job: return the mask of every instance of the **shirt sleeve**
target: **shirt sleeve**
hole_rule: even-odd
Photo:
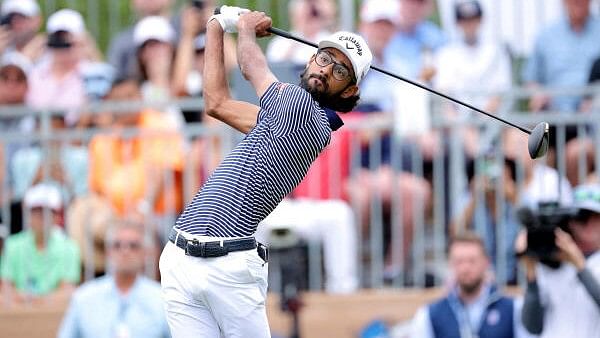
[[[539,334],[543,331],[544,313],[544,309],[541,302],[540,291],[537,282],[531,282],[527,284],[526,291],[520,317],[523,325],[527,330],[529,332],[535,334]]]
[[[419,309],[415,315],[411,323],[410,334],[410,338],[434,338],[430,320],[429,315],[428,307],[424,306]]]
[[[576,275],[585,288],[588,293],[596,304],[600,311],[600,286],[596,278],[588,268],[585,268]]]

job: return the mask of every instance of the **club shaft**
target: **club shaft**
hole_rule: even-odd
[[[531,134],[531,130],[516,124],[497,116],[491,114],[469,104],[445,94],[430,88],[417,82],[408,79],[375,66],[371,66],[370,68],[381,73],[405,82],[435,94],[453,102],[485,115],[499,121],[516,128],[527,134]],[[273,27],[272,27],[267,30],[273,34],[286,38],[318,48],[318,45],[314,43],[293,35],[283,30]]]

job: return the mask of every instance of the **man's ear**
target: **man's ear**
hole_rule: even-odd
[[[349,86],[339,95],[343,98],[348,98],[354,96],[358,93],[359,89],[360,88],[356,85],[353,85]]]

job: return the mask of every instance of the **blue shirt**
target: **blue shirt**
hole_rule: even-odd
[[[196,235],[223,237],[241,237],[253,235],[259,222],[263,220],[276,206],[302,180],[311,164],[319,154],[329,143],[333,127],[329,119],[340,121],[335,113],[329,115],[312,97],[307,91],[296,85],[276,82],[271,84],[261,98],[257,124],[221,163],[175,223],[177,229]]]
[[[555,24],[548,27],[540,32],[536,39],[533,52],[523,71],[523,81],[528,82],[536,82],[547,88],[578,87],[586,85],[593,62],[600,54],[600,44],[598,40],[600,33],[600,19],[589,17],[582,31],[578,33],[573,31],[566,17]],[[577,110],[580,100],[580,96],[560,96],[553,99],[550,108],[554,110],[570,112]]]
[[[69,307],[61,324],[58,336],[60,338],[113,338],[120,332],[126,331],[131,338],[141,337],[148,338],[170,337],[162,302],[160,284],[143,276],[138,277],[127,295],[122,295],[117,288],[113,277],[107,275],[86,283],[79,287],[73,295]]]
[[[383,58],[385,68],[400,75],[413,80],[417,79],[423,66],[423,52],[427,50],[434,52],[446,42],[446,38],[440,29],[434,24],[428,21],[423,21],[415,27],[414,31],[410,33],[400,32],[396,33],[385,48]]]

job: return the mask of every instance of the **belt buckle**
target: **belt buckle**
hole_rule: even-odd
[[[201,243],[195,238],[190,240],[188,239],[186,240],[185,251],[185,255],[189,256],[193,256],[190,253],[189,249],[190,245],[200,246],[201,255],[204,250],[204,247],[201,245],[204,243]]]

